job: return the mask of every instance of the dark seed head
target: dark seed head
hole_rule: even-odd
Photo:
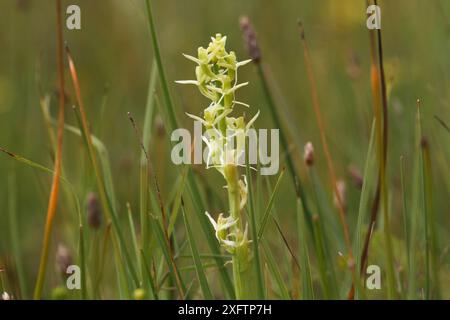
[[[420,143],[422,148],[424,149],[428,149],[429,145],[428,139],[426,137],[422,137]]]
[[[157,115],[155,118],[155,127],[156,133],[158,137],[163,137],[165,134],[165,129],[163,120],[160,115]]]
[[[334,203],[336,207],[339,207],[341,204],[344,211],[348,210],[347,209],[347,207],[346,194],[347,194],[346,189],[346,184],[344,180],[338,180],[336,183],[337,192],[338,194],[335,193],[334,196]]]
[[[313,165],[314,163],[314,148],[311,142],[307,142],[304,147],[304,153],[303,157],[306,165],[309,167]]]
[[[63,244],[59,244],[57,248],[56,255],[56,264],[59,271],[63,278],[67,277],[67,273],[66,272],[68,267],[73,264],[72,261],[72,256],[69,249],[64,245]]]
[[[240,26],[243,34],[243,38],[248,51],[248,53],[250,57],[255,63],[259,63],[261,56],[260,49],[257,42],[256,35],[255,31],[248,17],[243,15],[240,19]]]
[[[86,203],[87,219],[89,226],[95,230],[99,228],[101,224],[101,211],[98,198],[96,194],[92,192],[88,194]]]
[[[350,165],[348,168],[348,174],[351,179],[351,180],[355,186],[359,189],[361,189],[363,184],[363,177],[360,170],[354,165]]]

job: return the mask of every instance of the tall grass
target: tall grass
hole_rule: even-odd
[[[57,106],[53,109],[51,94],[46,93],[39,73],[39,88],[42,125],[50,146],[51,161],[48,165],[0,147],[0,151],[19,164],[35,170],[45,196],[49,193],[44,231],[35,233],[43,238],[39,266],[29,260],[29,238],[21,234],[28,222],[23,218],[23,177],[18,165],[7,175],[8,233],[12,263],[0,252],[0,294],[4,291],[16,298],[130,299],[372,299],[440,299],[448,296],[446,253],[443,245],[448,237],[444,185],[448,187],[448,121],[430,101],[417,106],[415,123],[408,117],[410,108],[401,115],[389,87],[389,68],[392,45],[385,47],[380,30],[371,30],[365,47],[369,53],[361,67],[368,77],[360,82],[367,90],[367,111],[357,110],[358,114],[374,113],[369,135],[342,142],[338,122],[342,121],[346,127],[364,128],[364,124],[350,122],[351,117],[346,114],[331,123],[325,113],[325,77],[340,89],[345,85],[332,82],[332,75],[320,69],[314,33],[321,31],[305,23],[312,36],[307,38],[302,23],[299,31],[303,57],[293,48],[289,63],[296,72],[289,75],[290,85],[306,95],[299,112],[287,113],[274,93],[274,84],[283,83],[284,74],[269,74],[268,69],[277,50],[268,46],[262,31],[256,39],[256,29],[247,16],[239,20],[248,54],[255,68],[246,75],[259,96],[238,92],[248,100],[259,98],[262,104],[261,117],[253,126],[268,122],[280,131],[280,172],[276,175],[262,178],[259,164],[252,168],[249,163],[242,170],[232,165],[223,166],[226,189],[213,172],[195,166],[160,163],[174,144],[169,135],[184,122],[181,100],[192,109],[197,100],[183,97],[173,83],[172,75],[184,72],[184,68],[171,65],[170,45],[160,46],[160,32],[169,24],[162,13],[154,11],[155,0],[142,1],[148,29],[141,29],[152,49],[151,66],[145,88],[146,99],[137,112],[128,105],[126,110],[108,109],[111,97],[116,98],[113,84],[107,92],[81,72],[84,59],[64,48],[61,0],[57,0],[56,44]],[[81,271],[81,291],[65,290],[65,278],[56,275],[50,263],[53,243],[62,239],[70,245]],[[115,150],[109,150],[108,119],[114,111],[120,114],[120,124],[114,123],[125,139],[130,130],[134,135],[125,147],[136,148],[124,151],[131,160],[130,184],[119,179],[125,174],[116,169],[120,161]],[[226,231],[232,235],[224,240],[245,240],[233,250],[222,244],[205,212],[214,213],[227,210],[234,221]],[[356,188],[347,183],[347,195],[339,189],[338,182],[347,163],[361,164],[360,184]],[[101,226],[93,228],[80,201],[90,192],[97,194]],[[370,290],[366,285],[367,267],[372,264],[381,265],[381,290]],[[317,136],[319,142],[317,150],[309,143],[301,162],[299,140],[312,141]],[[80,168],[62,158],[66,153],[79,155]],[[286,99],[294,111],[296,95],[286,89]],[[51,184],[46,184],[38,172],[52,175]],[[198,44],[185,41],[180,44],[189,51]],[[287,125],[290,121],[309,125],[293,129]],[[29,290],[34,273],[37,277],[33,296]],[[286,17],[291,32],[295,35],[295,23]],[[71,86],[65,84],[66,59]],[[234,32],[230,33],[229,44],[236,45]],[[71,116],[65,114],[70,101],[73,105]],[[391,36],[390,29],[383,30],[383,38]],[[91,96],[99,97],[98,111]],[[406,89],[408,97],[416,95]],[[247,205],[240,206],[245,196]],[[334,149],[334,141],[342,144]],[[296,119],[299,113],[306,119]],[[400,160],[390,161],[401,154]]]

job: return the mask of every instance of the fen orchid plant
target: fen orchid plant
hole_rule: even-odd
[[[197,57],[186,55],[183,56],[197,64],[195,70],[196,80],[178,81],[178,83],[196,85],[201,93],[211,101],[209,105],[203,112],[203,117],[187,114],[193,119],[201,122],[205,130],[202,139],[208,147],[207,168],[214,168],[220,172],[226,181],[226,188],[228,192],[229,214],[226,216],[221,212],[216,220],[207,212],[205,212],[214,228],[216,237],[221,246],[232,255],[233,274],[237,299],[244,299],[252,297],[251,263],[252,255],[248,237],[248,224],[244,222],[242,212],[247,202],[248,189],[245,175],[241,178],[238,170],[239,166],[243,166],[243,158],[245,154],[245,140],[248,131],[258,116],[259,111],[247,124],[243,116],[232,117],[235,105],[250,106],[235,99],[237,89],[247,86],[248,82],[238,83],[238,69],[252,60],[238,62],[234,51],[226,51],[226,36],[217,33],[211,40],[207,48],[199,47]]]

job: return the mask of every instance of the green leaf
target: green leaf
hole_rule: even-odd
[[[189,243],[193,257],[196,271],[197,275],[203,294],[204,298],[209,300],[214,299],[208,284],[203,268],[195,240],[189,223],[189,219],[186,216],[184,205],[181,206],[183,218],[185,225]]]

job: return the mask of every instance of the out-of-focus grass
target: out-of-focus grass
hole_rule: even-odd
[[[169,94],[179,126],[194,130],[184,112],[200,114],[206,100],[187,88],[173,85],[174,80],[187,78],[193,72],[180,53],[192,53],[218,31],[228,36],[228,44],[242,60],[247,57],[237,19],[244,14],[249,16],[257,32],[270,92],[288,138],[291,152],[312,215],[303,211],[291,179],[281,179],[273,204],[276,217],[304,272],[295,271],[293,259],[274,223],[264,213],[272,194],[259,177],[253,180],[252,208],[257,224],[267,221],[259,247],[259,256],[265,294],[270,298],[325,297],[325,291],[335,289],[323,287],[323,281],[332,277],[324,268],[328,263],[334,269],[338,292],[328,296],[345,298],[352,280],[340,254],[347,254],[341,227],[338,223],[324,155],[320,148],[320,136],[315,121],[305,64],[296,24],[299,17],[305,26],[321,109],[336,176],[347,183],[346,216],[357,266],[376,181],[377,168],[368,151],[373,116],[370,80],[370,43],[365,21],[365,1],[277,1],[261,0],[216,2],[210,1],[154,1],[152,5]],[[171,122],[161,81],[154,74],[155,92],[149,84],[154,54],[144,1],[99,1],[77,0],[69,3],[81,5],[82,13],[82,31],[63,31],[75,59],[91,132],[95,151],[99,155],[101,175],[114,189],[106,190],[118,219],[109,232],[105,219],[99,231],[92,231],[85,220],[80,234],[78,215],[71,192],[61,192],[54,224],[44,296],[50,297],[53,290],[65,284],[52,260],[58,243],[66,244],[79,264],[78,251],[85,257],[88,298],[131,297],[135,286],[132,274],[143,284],[149,298],[175,298],[180,294],[170,288],[178,286],[190,298],[209,296],[208,288],[214,297],[228,297],[224,276],[219,274],[217,262],[230,259],[224,252],[211,252],[198,219],[203,213],[190,195],[192,183],[198,185],[201,202],[212,212],[224,211],[225,193],[220,191],[221,179],[216,173],[197,165],[185,173],[170,162],[169,129],[163,125]],[[447,1],[385,1],[381,0],[384,66],[386,78],[389,124],[386,181],[395,275],[401,297],[450,298],[450,261],[449,254],[450,134],[434,116],[449,124],[450,97],[449,26],[450,6]],[[56,45],[53,1],[0,1],[0,146],[47,168],[53,167],[54,150],[40,103],[42,97],[49,96],[49,113],[53,119],[57,117]],[[0,164],[0,270],[4,289],[18,298],[30,298],[36,280],[51,176],[2,154]],[[78,104],[73,86],[66,85],[68,100],[63,152],[63,173],[78,198],[84,199],[89,192],[98,192],[98,186],[76,117],[69,106]],[[242,69],[241,78],[251,84],[239,93],[254,107],[262,111],[256,125],[259,129],[275,127],[266,93],[259,84],[259,73],[250,67]],[[369,252],[369,264],[378,264],[386,272],[386,253],[382,237],[383,219],[381,211]],[[127,117],[130,111],[141,129],[153,172],[146,176],[143,155]],[[308,171],[300,156],[305,141],[312,141],[316,148],[314,169]],[[171,229],[166,238],[153,178],[155,173],[159,182],[161,198]],[[360,169],[366,182],[361,191],[348,174],[349,165]],[[416,137],[416,98],[421,100],[422,135]],[[367,290],[357,297],[387,297],[386,282],[382,282],[383,290]],[[123,248],[113,240],[119,227],[134,273],[126,263]],[[100,253],[95,269],[90,257],[95,246]],[[322,258],[316,247],[322,240],[328,243]],[[167,272],[177,266],[181,282]],[[181,196],[185,199],[186,215],[181,214]],[[132,243],[152,252],[140,254]],[[428,148],[421,150],[422,136],[426,138]],[[122,268],[122,281],[117,281],[117,268]],[[295,283],[300,283],[301,294],[296,295]],[[71,84],[68,69],[66,64],[66,83]],[[403,178],[398,164],[402,155]],[[141,235],[150,240],[141,246]],[[277,180],[275,176],[269,178],[273,187]],[[105,101],[104,86],[110,88]],[[129,226],[130,221],[136,225],[135,232]],[[126,206],[130,202],[131,221]],[[81,297],[72,291],[68,296]]]

